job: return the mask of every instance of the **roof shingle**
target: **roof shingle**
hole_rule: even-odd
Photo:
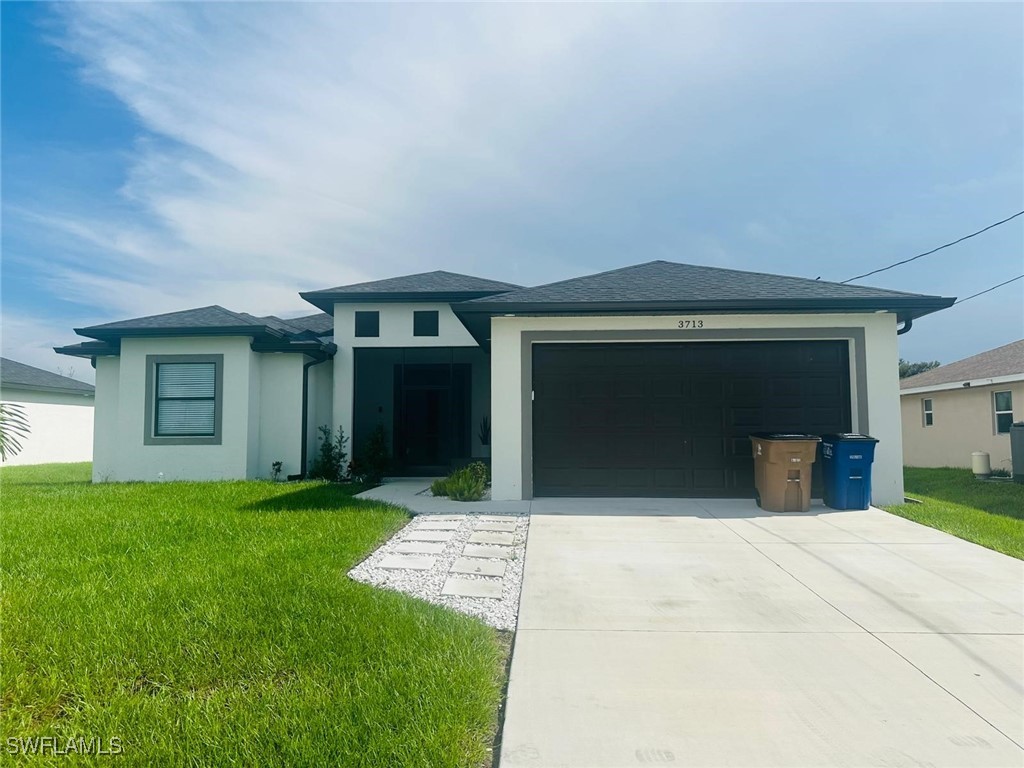
[[[21,363],[7,358],[0,358],[0,386],[49,391],[82,394],[93,394],[95,389],[93,385],[75,379]]]
[[[1008,344],[901,380],[900,385],[901,390],[919,388],[959,382],[972,381],[1018,375],[1024,378],[1024,339]]]

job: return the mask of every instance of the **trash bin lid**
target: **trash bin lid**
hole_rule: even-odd
[[[749,437],[766,440],[789,441],[813,441],[818,442],[821,438],[815,435],[792,433],[777,433],[759,432],[757,433],[751,433]]]
[[[835,433],[831,434],[822,435],[822,439],[831,442],[852,442],[856,441],[871,442],[877,443],[879,441],[871,436],[857,433]]]

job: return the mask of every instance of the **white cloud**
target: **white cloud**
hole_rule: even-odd
[[[807,257],[850,233],[822,226],[822,221],[851,219],[833,161],[857,155],[858,167],[893,174],[856,143],[858,120],[891,143],[894,156],[922,124],[965,146],[944,106],[941,120],[906,114],[884,98],[845,99],[842,90],[877,62],[886,80],[864,75],[863,82],[889,85],[887,51],[903,51],[904,37],[961,35],[943,14],[960,11],[933,8],[746,5],[387,5],[314,3],[67,3],[54,6],[65,27],[60,40],[92,83],[114,94],[136,115],[143,130],[128,152],[129,169],[115,204],[25,204],[7,211],[58,246],[39,280],[52,295],[75,302],[103,320],[215,303],[254,313],[291,313],[306,308],[296,291],[437,268],[533,283],[653,258],[673,258],[799,274]],[[934,184],[955,190],[958,180],[937,175]],[[31,323],[9,327],[9,335],[31,334]],[[933,93],[948,96],[938,70]]]

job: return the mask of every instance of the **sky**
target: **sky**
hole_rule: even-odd
[[[54,355],[52,345],[78,342],[73,327],[211,304],[245,312],[291,316],[313,312],[297,292],[441,268],[530,286],[656,259],[840,281],[928,250],[1024,209],[1024,6],[1017,4],[693,4],[439,5],[296,3],[3,3],[2,13],[2,245],[3,355],[90,380],[88,362]],[[861,282],[896,290],[964,297],[1024,272],[1024,216],[974,239]],[[1024,280],[919,321],[899,342],[903,358],[949,362],[1024,337]]]

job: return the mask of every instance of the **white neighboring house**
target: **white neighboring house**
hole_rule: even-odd
[[[953,299],[799,278],[656,261],[532,288],[439,271],[301,293],[320,313],[299,318],[258,317],[214,306],[75,329],[90,341],[57,349],[58,353],[93,359],[97,374],[94,480],[265,478],[276,460],[284,464],[283,475],[300,476],[309,468],[320,424],[344,430],[357,461],[372,433],[382,428],[389,444],[393,474],[435,476],[476,458],[491,460],[493,498],[508,500],[549,496],[752,497],[751,432],[864,432],[879,439],[872,486],[877,504],[903,500],[897,338],[917,318],[952,305]]]
[[[971,467],[971,453],[979,450],[989,453],[993,469],[1011,469],[1009,426],[1024,419],[1024,339],[901,380],[901,401],[905,464],[917,467]]]
[[[74,462],[91,461],[93,453],[94,412],[94,385],[4,358],[0,358],[0,401],[21,405],[29,422],[30,434],[21,440],[22,450],[5,461],[4,465],[22,465],[58,462]]]

